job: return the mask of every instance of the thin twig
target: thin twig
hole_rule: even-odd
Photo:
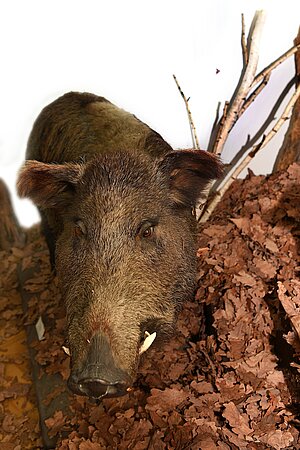
[[[264,23],[265,19],[265,15],[264,11],[257,11],[253,19],[248,36],[247,44],[248,60],[242,71],[239,82],[230,102],[226,119],[222,128],[220,125],[220,132],[219,132],[213,148],[213,153],[220,155],[223,149],[226,140],[230,131],[239,117],[239,113],[243,105],[244,101],[247,97],[252,85],[255,75],[257,67],[259,54],[258,49]]]
[[[244,154],[240,160],[237,164],[232,170],[231,174],[229,173],[227,178],[224,179],[218,190],[215,195],[205,209],[202,214],[199,221],[203,222],[207,221],[210,216],[217,205],[229,187],[242,171],[247,167],[250,162],[259,151],[266,146],[278,131],[281,127],[285,121],[289,119],[289,115],[293,107],[297,100],[300,96],[300,84],[298,86],[288,103],[284,110],[279,119],[274,126],[267,135],[263,136],[262,140],[256,145],[252,149],[248,154]]]
[[[257,75],[256,76],[253,81],[252,86],[254,86],[259,83],[278,66],[284,61],[291,56],[297,52],[300,48],[300,44],[299,44],[292,47],[287,51],[279,57],[277,59],[264,69]]]
[[[241,15],[242,22],[241,41],[242,50],[243,60],[243,67],[245,67],[247,65],[248,61],[248,51],[245,36],[245,27],[244,14]]]
[[[180,93],[182,98],[183,98],[185,104],[189,122],[191,133],[193,145],[194,148],[199,149],[200,149],[199,143],[197,135],[196,128],[194,124],[188,102],[189,102],[189,98],[187,99],[181,88],[177,79],[175,75],[173,75],[175,82]]]
[[[216,111],[215,118],[210,135],[210,137],[209,142],[207,147],[207,151],[210,152],[212,151],[213,144],[218,131],[218,125],[220,116],[220,112],[221,102],[219,101],[217,105]]]
[[[226,100],[223,109],[223,113],[220,122],[217,132],[215,142],[216,142],[220,141],[223,129],[226,122],[227,117],[227,113],[229,105],[229,102],[227,101]],[[212,152],[215,153],[216,153],[217,147],[213,147]]]
[[[239,113],[239,117],[244,113],[247,108],[251,105],[259,94],[260,94],[267,84],[270,78],[271,74],[272,73],[268,73],[262,81],[257,87],[244,102],[242,107]]]

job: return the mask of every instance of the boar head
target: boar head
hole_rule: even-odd
[[[122,151],[107,155],[100,155],[85,163],[47,164],[36,161],[27,161],[19,176],[18,186],[20,195],[30,197],[49,220],[49,225],[54,231],[56,246],[55,258],[60,287],[66,307],[68,344],[71,358],[71,373],[68,383],[73,392],[97,398],[124,395],[135,379],[140,355],[157,335],[157,341],[172,332],[177,312],[182,301],[194,293],[196,274],[195,237],[195,220],[191,214],[191,210],[208,181],[220,175],[221,168],[217,159],[203,151],[175,151],[158,160],[149,156]]]

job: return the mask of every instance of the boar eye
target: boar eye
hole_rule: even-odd
[[[142,238],[149,238],[153,236],[155,228],[158,222],[157,220],[146,220],[141,223],[138,230],[138,235]]]
[[[154,232],[154,226],[149,226],[149,227],[144,230],[143,229],[142,236],[143,238],[147,238],[152,236]]]
[[[79,237],[85,234],[86,233],[86,229],[84,224],[81,220],[77,219],[74,222],[74,235],[77,237]]]

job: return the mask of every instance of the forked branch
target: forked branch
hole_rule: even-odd
[[[300,47],[300,43],[292,47],[255,76],[258,60],[258,48],[264,22],[264,15],[263,11],[258,11],[255,15],[249,33],[246,46],[245,35],[245,30],[244,17],[242,14],[242,30],[241,41],[243,60],[243,67],[240,79],[230,102],[226,102],[227,105],[224,109],[226,116],[223,114],[218,123],[213,130],[214,134],[210,138],[208,150],[219,155],[221,154],[225,143],[231,130],[237,121],[263,90],[269,81],[272,71],[288,58],[297,52]]]
[[[245,41],[243,37],[242,38],[243,61],[244,63],[239,81],[235,91],[229,103],[229,106],[227,110],[226,120],[222,117],[220,120],[219,129],[214,144],[210,150],[217,155],[221,154],[229,133],[241,114],[240,113],[246,99],[249,93],[254,80],[257,68],[259,52],[259,44],[265,19],[265,15],[264,11],[257,11],[254,16],[248,36],[247,42],[247,46],[245,46]],[[244,32],[244,25],[242,21],[242,37]]]
[[[221,156],[226,141],[230,132],[237,121],[260,94],[268,83],[271,75],[272,71],[288,58],[297,52],[300,48],[300,44],[295,45],[262,70],[261,72],[256,75],[259,53],[259,45],[265,20],[265,15],[264,11],[257,11],[253,19],[246,42],[244,17],[242,14],[242,21],[241,42],[243,62],[243,66],[238,83],[230,101],[226,101],[223,108],[223,112],[221,117],[219,117],[220,103],[218,105],[216,116],[211,133],[208,146],[208,151]],[[212,185],[210,191],[206,193],[206,198],[201,198],[205,205],[200,215],[200,221],[203,222],[207,220],[227,189],[235,179],[249,163],[260,150],[265,147],[272,138],[277,132],[285,121],[289,118],[289,114],[299,96],[299,87],[291,98],[279,119],[273,127],[270,132],[263,136],[258,144],[250,147],[251,143],[254,142],[261,137],[264,130],[269,122],[269,118],[267,119],[254,138],[250,139],[247,145],[243,146],[233,158],[231,162],[227,167],[223,179],[218,181]],[[194,138],[195,128],[189,108],[188,101],[181,89],[175,76],[173,76],[182,97],[184,99],[189,118],[190,126],[194,144],[196,139]],[[276,108],[280,105],[290,88],[295,83],[293,79],[283,91],[276,103]]]

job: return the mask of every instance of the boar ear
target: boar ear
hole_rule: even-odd
[[[66,205],[72,197],[75,187],[83,172],[83,166],[79,164],[68,163],[62,164],[48,164],[32,160],[25,163],[19,174],[17,185],[18,194],[22,197],[28,197],[38,206],[42,208],[51,208]]]
[[[194,206],[199,198],[202,192],[211,180],[218,178],[222,175],[222,164],[217,157],[205,151],[199,150],[181,150],[168,153],[161,162],[163,170],[168,175],[170,182],[170,186],[173,200],[179,205],[186,206]]]

